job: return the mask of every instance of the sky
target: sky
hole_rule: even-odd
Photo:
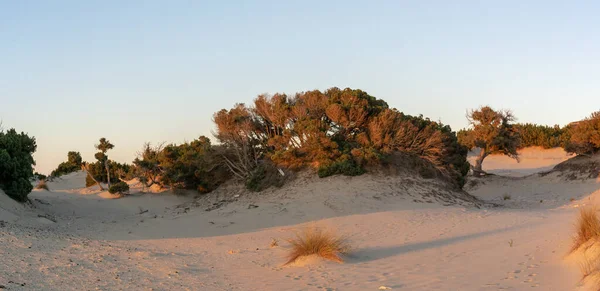
[[[361,89],[410,115],[423,115],[450,125],[456,130],[466,127],[465,110],[485,105],[512,110],[520,122],[562,125],[581,119],[600,108],[600,22],[598,1],[309,1],[185,1],[181,0],[159,1],[41,1],[0,1],[0,117],[4,128],[16,128],[36,137],[38,146],[35,156],[38,171],[48,173],[67,158],[67,151],[80,151],[85,160],[93,161],[94,147],[100,137],[106,137],[116,146],[108,155],[118,162],[131,162],[145,142],[188,142],[202,135],[213,136],[212,113],[239,103],[250,103],[259,93],[289,93],[334,87]]]

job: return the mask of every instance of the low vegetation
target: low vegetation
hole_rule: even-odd
[[[591,114],[588,118],[571,125],[570,132],[570,139],[565,148],[567,152],[574,153],[578,155],[592,155],[597,153],[600,149],[600,111]]]
[[[585,244],[591,240],[598,240],[600,237],[600,220],[598,216],[598,211],[596,207],[585,207],[580,210],[578,219],[576,225],[576,233],[574,237],[573,245],[571,249],[571,252],[575,251]]]
[[[39,180],[35,188],[38,189],[43,189],[49,191],[49,188],[45,179],[41,179],[43,180]]]
[[[83,162],[80,152],[70,151],[67,155],[68,158],[66,162],[63,162],[58,165],[56,169],[51,172],[50,177],[58,177],[81,170],[81,166]]]
[[[24,133],[18,133],[13,129],[5,131],[0,129],[0,188],[9,196],[15,200],[22,202],[27,201],[27,197],[33,188],[31,180],[34,176],[33,166],[35,165],[33,154],[37,148],[35,137],[31,137]]]
[[[547,149],[560,147],[564,148],[568,145],[570,138],[569,126],[560,127],[559,125],[550,126],[527,123],[523,124],[515,124],[514,127],[520,138],[519,148],[534,147],[541,147]]]
[[[126,182],[120,181],[113,184],[109,187],[109,193],[113,194],[117,194],[121,195],[128,194],[130,189],[129,185]]]
[[[316,227],[310,227],[296,234],[296,237],[288,240],[291,246],[285,265],[287,265],[295,262],[300,258],[315,255],[326,260],[343,263],[343,256],[347,254],[350,250],[350,246],[348,242],[347,238],[337,235],[331,231],[324,230]]]

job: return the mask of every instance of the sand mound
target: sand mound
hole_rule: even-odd
[[[600,153],[592,156],[576,156],[555,166],[549,173],[555,172],[559,174],[559,176],[570,180],[593,179],[597,179],[600,175]]]
[[[14,222],[20,217],[20,213],[24,212],[24,207],[20,204],[9,197],[0,189],[0,221]]]
[[[71,173],[58,177],[54,178],[52,181],[48,181],[47,184],[51,191],[69,190],[76,189],[85,188],[86,178],[86,172],[82,171],[79,171]]]
[[[445,205],[453,205],[478,206],[482,204],[478,199],[448,182],[438,179],[425,179],[416,174],[401,173],[397,175],[379,174],[365,174],[357,177],[335,176],[320,178],[313,172],[308,171],[299,173],[282,187],[272,187],[257,193],[246,189],[242,183],[232,181],[225,184],[214,191],[199,198],[197,203],[208,210],[217,209],[232,202],[240,201],[266,201],[303,200],[314,201],[323,200],[327,207],[331,208],[340,213],[357,213],[362,208],[380,209],[386,201],[395,203],[399,201],[404,201],[412,203],[431,203]]]

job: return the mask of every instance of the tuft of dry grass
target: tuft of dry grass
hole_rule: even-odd
[[[279,246],[278,240],[274,238],[273,237],[270,244],[270,248],[274,248]]]
[[[48,191],[49,191],[49,188],[47,184],[46,180],[42,179],[43,180],[39,180],[38,184],[36,185],[36,189],[44,189]]]
[[[574,237],[574,242],[572,247],[571,252],[573,252],[578,249],[584,244],[593,239],[596,240],[600,238],[600,220],[598,216],[596,207],[585,207],[580,210],[579,217],[576,224],[576,233]]]
[[[511,199],[511,195],[507,194],[504,194],[503,196],[503,200],[510,200]]]
[[[287,257],[286,265],[290,264],[302,257],[316,255],[324,259],[340,263],[343,263],[342,255],[348,254],[350,247],[346,237],[337,235],[331,231],[327,231],[320,228],[312,227],[311,228],[307,228],[300,232],[296,233],[296,237],[287,241],[291,244],[291,250]]]

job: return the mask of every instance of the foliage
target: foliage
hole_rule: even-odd
[[[568,152],[580,155],[591,155],[597,153],[600,149],[600,111],[593,113],[587,118],[570,126],[570,139],[565,149]]]
[[[126,182],[120,181],[111,185],[108,191],[112,194],[126,194],[128,193],[130,188],[128,184]]]
[[[36,151],[37,145],[34,137],[30,137],[24,133],[18,133],[13,129],[6,131],[0,131],[0,187],[7,195],[16,200],[23,202],[27,200],[27,196],[33,188],[30,179],[33,178],[33,166],[35,162],[32,155]]]
[[[308,167],[318,170],[321,176],[338,174],[357,175],[364,173],[364,166],[381,164],[387,156],[395,152],[403,152],[413,154],[433,164],[462,186],[463,177],[469,169],[466,160],[467,149],[459,144],[456,135],[449,127],[422,117],[409,116],[389,107],[387,103],[359,90],[331,88],[323,92],[317,90],[299,93],[292,97],[282,94],[276,94],[272,96],[261,95],[255,99],[253,108],[238,104],[230,110],[221,110],[214,115],[217,131],[215,135],[226,150],[221,155],[230,171],[238,178],[246,180],[254,173],[254,169],[264,160],[270,160],[280,167],[294,169]]]
[[[34,179],[39,180],[46,180],[47,178],[47,176],[38,172],[34,172]]]
[[[525,124],[515,124],[514,127],[521,139],[519,146],[519,148],[531,147],[536,146],[548,149],[550,148],[561,147],[565,148],[567,145],[570,137],[570,133],[567,127],[561,127],[558,125],[551,127],[550,126],[527,123]]]
[[[220,159],[217,158],[217,153],[218,148],[212,146],[208,138],[203,136],[189,143],[185,143],[178,145],[172,144],[165,146],[152,147],[150,144],[145,144],[143,150],[134,161],[136,175],[147,187],[156,184],[163,186],[169,186],[173,189],[195,189],[202,193],[211,191],[230,178],[230,174],[222,164]]]
[[[487,106],[483,106],[476,110],[472,110],[468,113],[467,118],[472,128],[467,130],[462,130],[458,132],[458,141],[469,149],[480,148],[480,153],[473,168],[476,175],[483,174],[482,165],[483,161],[488,155],[500,153],[519,160],[517,150],[519,148],[520,138],[517,131],[512,123],[516,119],[510,111],[497,111]]]
[[[357,176],[364,174],[365,170],[361,167],[352,159],[346,159],[348,160],[337,161],[329,165],[325,165],[321,166],[318,170],[318,176],[322,178],[334,175]]]
[[[258,165],[247,179],[245,184],[247,189],[257,192],[261,191],[270,187],[271,186],[279,187],[283,186],[285,181],[285,177],[280,174],[278,168],[273,164],[267,161]]]
[[[59,164],[56,169],[51,172],[51,177],[57,177],[74,172],[81,170],[82,160],[81,154],[79,152],[71,151],[67,153],[68,159],[68,160]]]

